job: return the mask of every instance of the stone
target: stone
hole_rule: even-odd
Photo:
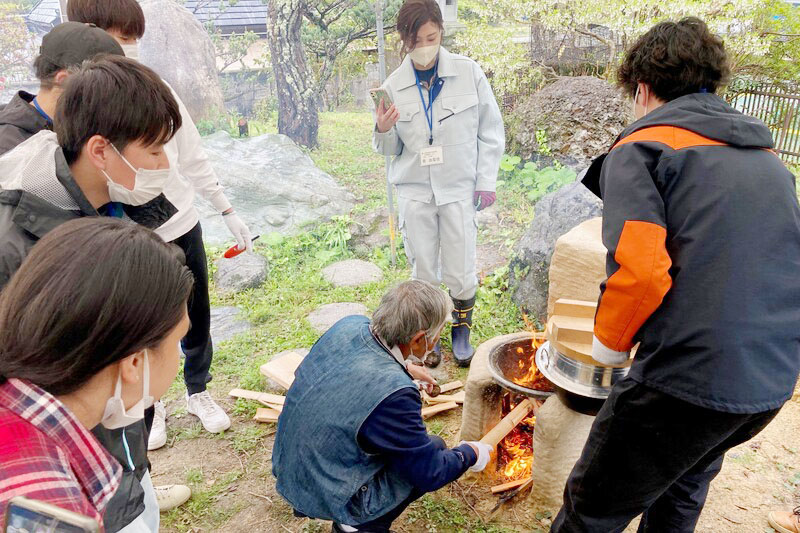
[[[211,308],[211,336],[215,345],[232,339],[238,335],[249,331],[253,328],[249,322],[241,317],[241,310],[236,307],[226,306],[228,307],[215,307]]]
[[[274,355],[269,361],[273,361],[292,353],[300,354],[304,358],[311,350],[307,348],[297,348],[295,349],[285,350]],[[287,390],[271,379],[265,377],[267,390],[278,394],[285,395]]]
[[[204,138],[203,145],[208,157],[238,214],[254,234],[266,235],[273,232],[290,235],[299,231],[305,226],[327,220],[334,216],[349,213],[354,204],[354,197],[328,174],[316,167],[311,158],[285,135],[270,134],[236,140],[223,130]],[[234,242],[221,217],[210,204],[198,196],[195,203],[200,213],[206,243],[231,246]]]
[[[268,271],[268,263],[265,257],[251,252],[245,252],[231,259],[221,258],[215,262],[217,269],[214,275],[214,281],[217,289],[223,292],[237,292],[260,287],[267,277]]]
[[[353,315],[365,315],[369,312],[364,305],[357,303],[335,303],[323,305],[310,314],[307,318],[313,329],[322,334],[324,333],[337,322],[343,318]]]
[[[369,284],[383,279],[383,271],[377,266],[372,263],[366,261],[355,259],[336,262],[326,267],[321,271],[324,278],[336,287],[357,287]]]
[[[546,133],[548,147],[555,158],[574,168],[584,168],[589,161],[607,151],[632,118],[630,100],[626,98],[611,84],[601,79],[589,76],[563,77],[530,96],[515,107],[508,128],[509,145],[516,146],[518,154],[526,159],[535,159],[534,155],[541,151],[536,135],[537,131],[542,130]]]
[[[146,21],[146,31],[139,43],[140,60],[159,74],[175,91],[181,99],[195,122],[207,118],[214,118],[224,111],[224,102],[216,65],[216,52],[208,34],[192,13],[179,3],[172,0],[143,0],[141,5]]]
[[[595,417],[579,413],[566,407],[557,395],[552,395],[538,410],[536,416],[536,425],[533,438],[534,460],[532,472],[532,489],[527,501],[533,513],[552,512],[554,517],[563,502],[563,494],[567,478],[581,454],[591,429]]]
[[[563,298],[568,299],[596,302],[599,298],[601,282],[606,279],[606,260],[607,250],[602,242],[602,218],[597,217],[583,222],[562,236],[557,241],[550,265],[547,315],[551,316],[556,301]]]
[[[546,320],[548,297],[550,263],[557,239],[582,222],[602,215],[602,202],[580,183],[580,175],[575,183],[568,184],[560,189],[541,198],[537,203],[534,210],[534,220],[529,228],[517,244],[512,258],[509,264],[509,285],[513,292],[512,299],[528,313],[533,314],[542,324]]]

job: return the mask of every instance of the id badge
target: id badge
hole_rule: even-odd
[[[433,147],[426,148],[420,151],[420,163],[423,167],[443,164],[443,146],[431,146]]]

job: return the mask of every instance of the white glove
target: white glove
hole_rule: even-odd
[[[251,234],[249,229],[239,216],[232,212],[232,213],[223,216],[223,220],[230,232],[237,241],[237,248],[240,250],[252,251],[253,247]]]
[[[592,358],[601,363],[608,365],[619,365],[627,361],[629,357],[629,351],[616,351],[607,347],[595,336],[593,337],[592,354],[591,353]]]
[[[476,463],[471,467],[468,470],[472,472],[479,472],[483,471],[489,462],[493,451],[492,447],[479,441],[475,441],[469,442],[463,441],[458,445],[464,444],[468,444],[473,446],[478,449],[478,455]]]

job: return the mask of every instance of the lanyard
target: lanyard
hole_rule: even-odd
[[[418,73],[415,71],[416,82],[419,92],[421,100],[425,113],[426,120],[429,127],[430,136],[429,137],[429,145],[433,145],[433,100],[431,90],[428,88],[429,103],[426,105]]]
[[[35,96],[32,102],[35,108],[39,113],[47,122],[47,123],[52,125],[53,123],[52,119],[51,118],[40,106]]]

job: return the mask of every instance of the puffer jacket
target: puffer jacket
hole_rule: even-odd
[[[80,217],[100,215],[87,199],[75,181],[60,148],[55,145],[55,133],[43,130],[0,158],[0,289],[5,286],[38,240],[61,224]],[[111,431],[99,426],[92,431],[101,443],[123,466],[123,475],[120,486],[106,508],[104,516],[105,532],[112,533],[118,531],[130,523],[144,511],[144,495],[140,480],[149,466],[147,457],[148,425],[143,421],[124,428]],[[123,206],[125,218],[151,229],[158,227],[178,211],[163,195],[140,207]],[[152,408],[148,414],[152,422]],[[21,156],[27,149],[31,153]]]

